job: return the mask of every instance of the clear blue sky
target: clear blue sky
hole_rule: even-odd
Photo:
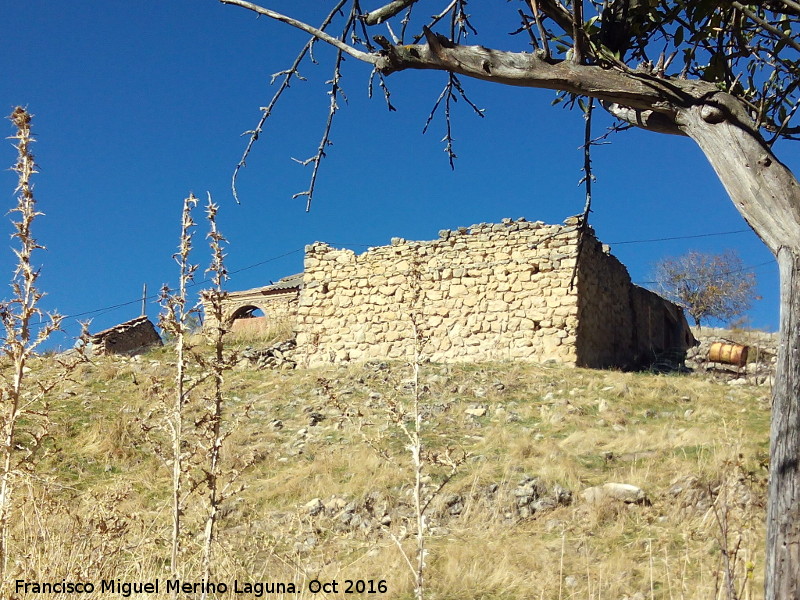
[[[209,190],[221,208],[219,225],[230,241],[228,265],[232,272],[288,253],[292,254],[234,274],[229,289],[253,288],[302,269],[302,246],[318,240],[359,250],[388,243],[392,236],[433,240],[438,230],[521,216],[555,223],[582,210],[584,198],[579,182],[583,123],[581,113],[550,106],[554,92],[511,88],[467,80],[463,82],[474,103],[487,110],[480,120],[461,101],[454,110],[457,168],[451,172],[443,148],[444,121],[437,119],[424,137],[420,131],[447,76],[431,72],[399,72],[388,79],[396,112],[388,113],[382,98],[367,99],[368,67],[348,59],[342,84],[350,102],[339,111],[310,214],[292,194],[306,189],[311,170],[292,161],[315,153],[327,114],[326,80],[330,77],[332,52],[319,46],[316,65],[307,64],[300,70],[309,81],[295,82],[279,106],[240,177],[241,206],[234,204],[228,184],[247,140],[239,134],[253,128],[273,92],[269,76],[289,65],[304,40],[303,35],[236,7],[223,6],[212,0],[23,2],[0,0],[0,107],[7,114],[19,103],[33,112],[39,170],[35,191],[45,216],[36,222],[37,237],[49,250],[38,254],[45,308],[72,316],[137,299],[145,282],[154,294],[163,283],[176,284],[177,268],[171,257],[177,245],[181,201],[191,191],[203,199]],[[694,249],[713,252],[736,247],[747,265],[761,265],[772,258],[753,232],[655,243],[612,244],[616,242],[733,231],[747,228],[699,150],[687,139],[629,130],[594,151],[595,184],[593,224],[599,236],[628,267],[635,282],[649,281],[654,260]],[[475,4],[475,23],[494,43],[522,50],[526,40],[496,34],[514,29],[514,6],[495,2],[492,8]],[[750,313],[754,327],[777,328],[777,270],[773,264],[757,267],[761,299]],[[90,313],[95,331],[139,315],[138,303],[121,308]],[[13,206],[14,173],[0,171],[0,197],[7,208]],[[800,146],[778,146],[778,156],[796,171],[800,168]],[[14,257],[0,247],[0,271],[11,275]],[[0,155],[0,164],[11,166],[16,157],[9,141]],[[199,232],[196,261],[205,265],[208,258]],[[271,4],[287,12],[296,3],[283,1]],[[69,319],[68,333],[75,336],[79,328]],[[159,308],[151,302],[147,312],[155,318]],[[480,10],[491,10],[483,26]],[[598,135],[610,120],[600,118]],[[300,6],[307,14],[317,2]]]

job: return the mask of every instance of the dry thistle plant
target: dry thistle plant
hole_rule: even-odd
[[[408,452],[413,480],[412,486],[414,521],[413,526],[415,545],[413,553],[407,552],[398,537],[389,531],[414,579],[414,594],[416,600],[424,600],[427,549],[426,542],[429,532],[427,512],[433,502],[456,474],[468,456],[465,452],[451,447],[435,448],[425,442],[425,430],[433,428],[430,422],[431,415],[425,404],[425,397],[429,390],[421,384],[422,365],[426,362],[423,351],[426,342],[423,320],[421,290],[422,265],[415,257],[411,262],[407,277],[411,291],[406,299],[407,317],[409,321],[411,337],[410,357],[408,363],[411,373],[411,379],[396,387],[408,389],[407,397],[400,395],[386,398],[386,418],[404,440]],[[332,405],[340,411],[342,418],[355,427],[362,440],[382,458],[394,465],[400,464],[382,444],[383,434],[371,435],[368,430],[374,423],[359,409],[348,405],[339,398],[328,380],[319,380],[324,394]]]
[[[172,451],[161,453],[172,470],[171,510],[172,518],[170,571],[174,580],[188,576],[186,565],[199,563],[203,584],[211,582],[213,549],[216,539],[222,504],[244,488],[236,483],[253,460],[239,460],[237,466],[223,469],[224,442],[240,423],[236,418],[229,419],[225,413],[224,373],[236,363],[236,352],[227,352],[225,348],[226,325],[224,311],[224,301],[227,295],[223,288],[227,275],[223,245],[226,240],[216,227],[217,207],[209,196],[206,211],[209,227],[208,239],[212,257],[210,266],[206,272],[211,274],[212,288],[201,293],[217,326],[206,330],[211,352],[200,346],[191,346],[189,340],[189,325],[196,309],[189,307],[186,290],[198,267],[190,262],[195,224],[191,213],[197,205],[197,198],[191,195],[184,200],[179,251],[175,256],[180,268],[179,288],[173,294],[166,286],[162,291],[162,313],[159,326],[174,338],[176,357],[175,390],[156,382],[155,394],[163,399],[164,405],[145,418],[144,427],[167,431]],[[188,555],[190,540],[199,540],[199,557],[193,558]],[[250,406],[246,405],[241,412],[245,417]],[[203,585],[203,598],[209,588]]]
[[[193,311],[187,304],[187,286],[193,279],[197,266],[190,263],[190,255],[192,247],[193,229],[196,225],[192,217],[192,210],[197,204],[197,198],[192,194],[183,202],[179,251],[173,256],[180,267],[179,288],[174,293],[166,286],[162,289],[161,296],[163,310],[159,318],[160,327],[175,338],[176,365],[175,388],[171,403],[166,406],[165,425],[170,436],[172,451],[169,461],[172,468],[172,501],[171,514],[172,518],[170,571],[174,579],[181,579],[180,557],[181,549],[182,521],[185,510],[185,503],[189,490],[184,489],[187,469],[187,456],[183,448],[185,411],[192,385],[187,376],[188,351],[187,332],[187,322]]]
[[[426,341],[424,337],[421,301],[421,263],[414,257],[409,272],[408,280],[411,290],[409,301],[409,318],[412,335],[411,359],[409,362],[412,373],[410,407],[401,402],[389,402],[389,417],[407,438],[414,478],[413,495],[416,521],[415,534],[416,539],[415,562],[412,562],[397,538],[395,541],[415,578],[415,600],[423,600],[425,591],[425,576],[427,550],[425,544],[428,526],[426,513],[432,502],[455,475],[459,467],[466,459],[465,452],[455,453],[450,447],[441,452],[428,448],[423,441],[423,390],[420,384],[420,374],[423,361],[422,350]],[[424,482],[434,467],[444,467],[446,471],[440,474],[440,482],[427,489]],[[409,415],[414,427],[408,427]]]
[[[2,432],[0,442],[0,586],[4,585],[9,552],[8,545],[8,528],[13,506],[12,495],[20,476],[31,469],[49,429],[47,395],[59,381],[29,383],[27,364],[34,355],[36,349],[54,332],[59,329],[62,318],[59,314],[50,314],[38,332],[34,334],[35,318],[44,321],[45,314],[37,306],[44,294],[35,286],[40,273],[32,261],[33,251],[44,248],[36,242],[31,230],[36,217],[42,214],[36,211],[36,201],[32,192],[31,177],[36,171],[34,159],[30,149],[33,139],[31,133],[31,115],[21,107],[16,107],[9,118],[18,132],[10,138],[17,140],[18,160],[12,169],[18,173],[17,204],[10,212],[18,214],[18,220],[12,221],[16,232],[11,236],[20,244],[13,251],[17,258],[16,269],[11,284],[13,298],[0,304],[0,314],[5,330],[2,352],[10,361],[10,369],[0,376],[0,425]]]
[[[201,466],[200,475],[205,486],[205,509],[206,513],[203,540],[202,579],[207,584],[211,576],[212,552],[222,503],[242,490],[243,486],[235,487],[237,481],[251,461],[246,461],[242,467],[223,473],[221,462],[223,446],[225,441],[237,424],[236,419],[226,428],[224,421],[225,396],[223,391],[224,373],[234,365],[237,357],[235,352],[225,353],[225,337],[227,330],[223,304],[228,294],[222,288],[228,277],[224,261],[223,243],[227,241],[217,228],[216,221],[218,206],[213,203],[209,193],[206,211],[209,228],[208,238],[212,257],[210,266],[206,272],[211,274],[213,288],[201,292],[215,324],[207,334],[212,346],[212,358],[208,360],[198,353],[193,354],[203,370],[203,377],[211,380],[211,391],[205,399],[202,412],[195,424],[198,445],[205,464]],[[206,587],[201,598],[206,599]]]

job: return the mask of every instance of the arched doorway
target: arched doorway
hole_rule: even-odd
[[[263,312],[260,308],[250,305],[252,306],[244,306],[237,309],[233,314],[230,321],[234,321],[238,319],[242,319],[257,318],[265,316]]]
[[[266,318],[263,310],[256,306],[252,305],[248,305],[237,308],[229,319],[231,332],[258,332],[266,327]]]

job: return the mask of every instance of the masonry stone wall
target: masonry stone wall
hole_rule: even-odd
[[[574,365],[577,360],[578,297],[568,289],[575,264],[578,234],[574,227],[506,220],[501,224],[483,224],[454,231],[442,231],[438,240],[414,243],[396,237],[390,246],[374,248],[358,256],[350,250],[337,250],[319,242],[306,248],[304,286],[301,292],[296,325],[298,362],[312,365],[353,360],[409,358],[413,352],[414,320],[424,356],[434,361],[461,361],[502,359],[551,360]]]
[[[603,251],[603,246],[592,236],[586,236],[583,243],[579,272],[579,299],[578,363],[582,366],[605,368],[611,366],[621,366],[631,359],[633,318],[630,300],[631,281],[627,270],[615,257]]]
[[[606,367],[637,368],[648,365],[667,353],[678,357],[695,342],[681,309],[648,290],[632,284],[627,269],[592,235],[584,238],[579,269],[579,292],[578,365],[602,368]]]
[[[287,320],[294,321],[297,313],[298,295],[298,289],[278,290],[270,290],[271,285],[264,288],[234,292],[230,293],[224,302],[223,309],[225,323],[235,332],[247,332],[251,333],[266,332],[282,327]],[[204,304],[204,312],[206,316],[206,327],[216,327],[216,322],[212,315],[211,307]],[[241,318],[252,308],[261,310],[264,316]]]
[[[93,352],[100,354],[134,354],[155,345],[162,346],[162,341],[153,323],[145,315],[97,333],[90,336],[90,341]]]
[[[294,357],[299,365],[312,366],[337,362],[411,358],[416,346],[426,359],[440,362],[498,360],[554,361],[576,366],[634,368],[646,365],[666,351],[681,355],[694,341],[681,309],[653,293],[632,284],[626,268],[595,237],[591,228],[580,230],[576,216],[559,225],[505,219],[499,224],[484,224],[440,232],[438,240],[417,242],[394,237],[390,246],[372,248],[361,254],[319,243],[306,247],[304,271],[266,287],[228,294],[225,318],[232,320],[252,306],[262,309],[264,318],[233,320],[233,329],[252,330],[293,322],[297,348]]]

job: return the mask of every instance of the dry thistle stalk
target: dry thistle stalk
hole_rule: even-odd
[[[21,107],[16,107],[10,116],[17,133],[10,138],[17,140],[18,160],[12,169],[18,173],[17,204],[10,212],[18,214],[19,220],[13,221],[15,232],[12,236],[20,245],[13,250],[18,260],[11,284],[13,298],[0,304],[0,314],[5,330],[2,352],[11,362],[10,373],[3,375],[0,381],[0,488],[0,586],[4,585],[8,557],[8,530],[12,507],[12,495],[16,481],[25,470],[29,469],[46,436],[49,426],[46,396],[56,383],[44,382],[27,390],[27,364],[39,346],[55,331],[59,329],[62,317],[56,314],[48,315],[49,321],[42,326],[35,335],[32,331],[35,317],[43,321],[45,315],[37,306],[44,294],[35,287],[40,272],[32,263],[33,252],[44,247],[37,243],[31,231],[35,218],[43,213],[36,212],[36,201],[32,192],[31,177],[36,171],[34,158],[30,150],[33,139],[31,133],[31,115]]]
[[[428,526],[427,511],[446,485],[451,481],[468,456],[465,452],[451,448],[442,449],[428,448],[423,439],[424,427],[427,416],[425,401],[426,387],[421,384],[422,365],[425,361],[423,352],[426,342],[422,309],[421,286],[422,266],[418,258],[413,258],[406,277],[412,292],[406,297],[407,315],[411,330],[411,355],[408,361],[411,372],[411,379],[408,386],[410,398],[402,395],[391,396],[386,399],[386,417],[405,439],[413,475],[414,526],[416,547],[412,553],[405,550],[397,537],[390,533],[414,579],[414,596],[416,600],[424,600]],[[401,463],[379,444],[385,434],[369,435],[366,429],[374,424],[359,408],[349,405],[338,397],[330,381],[319,379],[323,395],[331,405],[340,411],[342,421],[346,421],[353,425],[363,441],[379,455],[394,466]],[[432,474],[437,475],[439,482],[434,485],[427,484]]]
[[[414,475],[414,502],[416,521],[416,569],[414,569],[415,581],[415,596],[417,600],[424,600],[425,536],[427,529],[425,514],[425,509],[429,503],[423,500],[423,479],[425,466],[423,455],[423,444],[421,436],[422,421],[420,379],[421,352],[420,319],[419,303],[420,297],[420,264],[414,260],[409,278],[412,291],[409,316],[412,329],[412,354],[411,365],[413,378],[412,383],[412,402],[411,411],[414,421],[414,427],[411,431],[402,418],[397,422],[408,439]]]
[[[223,503],[244,488],[235,485],[242,473],[253,462],[245,460],[243,466],[225,472],[222,467],[222,452],[225,440],[236,428],[238,421],[234,419],[227,423],[225,418],[224,372],[232,367],[236,360],[236,352],[225,352],[226,322],[224,312],[226,293],[222,288],[227,275],[223,245],[226,240],[217,229],[216,218],[218,209],[209,196],[206,211],[210,229],[208,236],[212,259],[209,269],[213,287],[201,293],[210,312],[207,316],[215,321],[215,327],[206,330],[212,350],[210,357],[203,348],[190,346],[187,338],[189,318],[195,311],[188,308],[186,290],[198,267],[190,263],[194,222],[191,214],[198,200],[192,195],[184,201],[180,248],[175,257],[181,272],[179,289],[173,294],[166,288],[162,292],[163,310],[160,327],[174,336],[177,361],[176,385],[172,402],[167,405],[164,423],[172,443],[171,463],[173,484],[172,501],[172,546],[171,563],[172,577],[178,579],[183,575],[181,565],[185,542],[196,524],[202,529],[200,566],[202,581],[207,584],[211,579],[212,551],[216,539],[220,510]],[[196,507],[200,510],[192,510],[187,521],[187,510]],[[200,515],[200,524],[195,520]]]
[[[223,419],[224,399],[223,388],[225,371],[231,368],[235,360],[235,355],[225,353],[224,339],[227,332],[223,305],[227,295],[222,286],[228,277],[224,261],[223,243],[227,241],[217,228],[216,219],[218,208],[212,201],[209,193],[206,213],[209,224],[209,232],[207,236],[212,255],[211,263],[207,272],[211,274],[213,288],[201,292],[207,306],[211,308],[211,316],[215,324],[211,330],[209,336],[213,349],[213,355],[210,361],[201,363],[211,380],[212,389],[209,400],[206,404],[206,412],[197,423],[203,430],[197,432],[204,440],[207,451],[207,466],[203,470],[207,491],[206,496],[207,510],[203,541],[202,577],[204,583],[210,582],[212,548],[216,534],[216,528],[220,505],[231,495],[229,491],[230,485],[237,476],[230,477],[227,484],[223,485],[220,459],[224,440],[232,433],[230,429],[223,431]],[[202,598],[206,598],[205,587]]]
[[[192,312],[187,306],[187,286],[193,279],[197,266],[190,263],[189,257],[192,247],[193,229],[196,225],[192,218],[192,210],[197,204],[197,198],[192,193],[183,203],[179,251],[173,256],[180,267],[179,289],[173,294],[166,286],[162,289],[161,298],[163,311],[159,318],[161,328],[175,337],[176,357],[177,361],[175,382],[176,386],[171,406],[167,407],[166,426],[171,438],[172,446],[172,523],[170,569],[173,579],[181,579],[179,560],[181,549],[182,518],[185,510],[185,493],[184,489],[187,455],[182,449],[184,410],[189,398],[190,386],[187,375],[187,355],[189,350],[186,337],[188,319]]]

